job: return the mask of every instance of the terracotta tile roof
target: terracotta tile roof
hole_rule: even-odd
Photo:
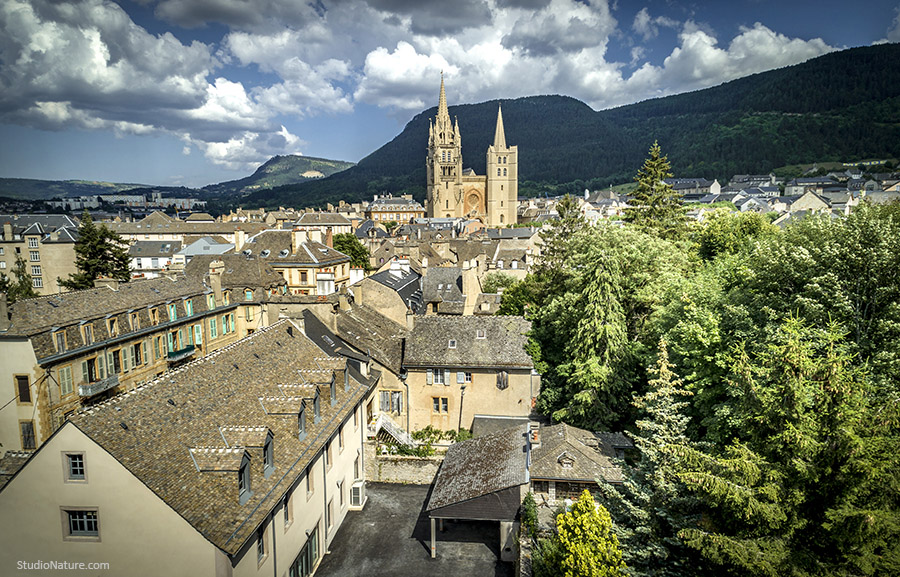
[[[518,426],[452,445],[448,450],[436,477],[433,490],[425,510],[430,511],[483,496],[497,491],[528,483],[525,446],[526,426]]]
[[[240,551],[290,488],[299,482],[304,471],[375,383],[358,381],[353,371],[346,391],[341,371],[335,404],[330,403],[326,386],[321,405],[321,420],[316,424],[307,412],[306,437],[298,441],[297,410],[302,398],[285,396],[280,387],[298,384],[301,369],[318,369],[323,352],[290,321],[282,320],[214,353],[169,372],[143,386],[73,415],[67,423],[78,428],[103,448],[213,544],[232,556]],[[243,506],[239,501],[237,472],[245,453],[250,456],[251,496]],[[264,431],[273,434],[274,474],[263,475],[263,456],[259,441]],[[279,399],[279,412],[266,412],[276,404],[268,399]]]
[[[403,365],[410,367],[472,367],[529,369],[533,367],[533,360],[525,351],[530,322],[521,317],[509,316],[431,316],[418,317],[407,341]],[[455,348],[448,348],[451,340],[455,341]]]

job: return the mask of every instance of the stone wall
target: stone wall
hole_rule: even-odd
[[[443,460],[443,455],[423,458],[416,457],[389,455],[376,455],[373,442],[366,443],[365,467],[366,479],[371,482],[377,482],[427,485],[432,483]]]

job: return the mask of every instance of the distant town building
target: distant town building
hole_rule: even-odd
[[[78,222],[69,216],[61,215],[48,215],[23,214],[19,215],[0,215],[0,224],[2,224],[2,238],[0,238],[0,273],[10,276],[12,270],[16,265],[16,260],[18,256],[26,261],[32,287],[38,295],[54,294],[64,290],[57,284],[57,278],[66,279],[72,274],[76,273],[74,246],[78,238]]]
[[[395,198],[390,195],[384,195],[380,196],[376,195],[365,211],[365,218],[375,222],[390,222],[407,223],[419,218],[424,218],[426,212],[424,207],[410,195]]]

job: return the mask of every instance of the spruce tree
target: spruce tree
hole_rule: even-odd
[[[66,289],[73,290],[92,288],[96,279],[102,277],[112,278],[126,283],[130,278],[130,259],[128,255],[125,241],[117,234],[108,229],[105,225],[96,226],[89,213],[85,210],[78,231],[79,237],[74,246],[76,257],[75,262],[78,272],[70,275],[68,279],[60,279],[59,284]]]
[[[690,393],[684,389],[669,360],[665,341],[660,341],[657,365],[649,371],[651,377],[646,394],[635,398],[633,405],[643,412],[643,418],[636,421],[637,432],[634,436],[634,443],[640,454],[639,462],[633,466],[623,463],[624,482],[619,487],[600,482],[630,574],[643,576],[673,576],[702,574],[703,564],[678,538],[678,531],[693,526],[699,517],[698,503],[678,476],[678,450],[689,445],[686,433],[688,418],[684,413]]]
[[[654,235],[670,239],[678,239],[684,234],[686,225],[683,205],[680,195],[669,185],[662,181],[672,177],[671,166],[666,156],[662,155],[660,145],[655,141],[649,151],[649,156],[635,177],[638,186],[631,194],[630,206],[625,211],[624,220],[633,224]]]

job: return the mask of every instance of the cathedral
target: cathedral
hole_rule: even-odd
[[[441,80],[438,113],[433,122],[429,124],[429,136],[427,158],[427,188],[426,211],[428,217],[460,217],[479,220],[489,227],[503,227],[517,222],[517,146],[507,146],[502,118],[502,111],[498,106],[498,115],[493,144],[487,148],[487,175],[477,175],[470,169],[463,170],[461,151],[461,137],[458,122],[452,123],[448,110],[444,86],[443,76]]]

